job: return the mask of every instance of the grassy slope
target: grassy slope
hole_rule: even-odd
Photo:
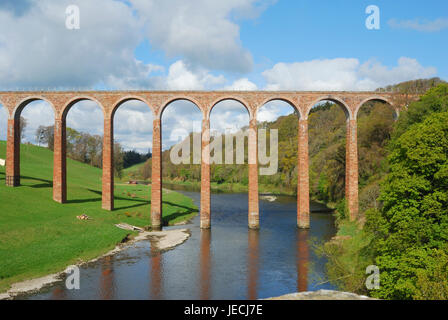
[[[63,205],[53,202],[52,196],[53,153],[47,149],[28,145],[21,145],[21,166],[22,186],[15,188],[5,187],[5,168],[0,166],[0,292],[4,291],[11,283],[59,271],[68,265],[81,260],[89,260],[111,249],[131,232],[114,227],[114,223],[123,222],[139,226],[150,226],[150,188],[146,186],[137,186],[115,185],[115,211],[109,212],[101,209],[101,170],[67,158],[68,174],[68,203]],[[191,199],[175,192],[164,192],[163,215],[164,223],[170,224],[190,218],[196,214],[197,210]],[[0,158],[5,159],[6,142],[0,141]],[[88,215],[94,220],[84,221],[77,220],[76,216],[84,213]]]

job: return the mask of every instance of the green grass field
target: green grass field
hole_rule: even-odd
[[[52,201],[53,153],[48,149],[30,145],[21,145],[21,186],[15,188],[5,187],[5,167],[0,167],[0,292],[5,292],[12,283],[60,271],[70,264],[94,258],[110,250],[132,232],[114,227],[116,223],[123,222],[142,227],[150,226],[150,187],[141,185],[122,185],[117,183],[115,187],[115,209],[112,213],[101,209],[101,170],[67,158],[67,203],[62,205]],[[164,191],[163,198],[163,224],[171,224],[192,218],[197,212],[197,208],[191,199],[176,192]],[[0,140],[0,158],[5,159],[6,142]],[[93,220],[77,220],[76,216],[86,213]]]

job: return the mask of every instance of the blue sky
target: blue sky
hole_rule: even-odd
[[[95,0],[1,0],[0,8],[0,90],[53,89],[233,90],[370,90],[404,81],[437,76],[448,81],[448,63],[446,57],[448,33],[448,2],[440,0],[415,1],[391,0],[294,0],[189,0]],[[128,149],[146,150],[151,147],[151,115],[146,106],[131,102],[117,112],[116,138]],[[194,116],[194,106],[180,103],[164,114],[164,143],[166,147],[174,143],[173,129],[181,125],[188,131],[193,129],[192,120],[200,121],[200,114]],[[78,130],[101,134],[102,129],[101,113],[86,119],[93,108],[100,108],[91,103],[82,103],[69,113],[69,125]],[[230,103],[212,113],[212,122],[217,129],[224,130],[231,124],[232,128],[247,125],[244,107]],[[37,102],[23,110],[29,119],[25,140],[34,142],[34,133],[39,124],[52,124],[51,110],[43,103]],[[258,120],[273,120],[277,117],[291,112],[291,108],[277,103],[263,108]],[[365,12],[368,5],[377,5],[380,15],[380,30],[368,30],[364,24],[369,15]],[[67,29],[67,8],[70,4],[79,7],[79,29]],[[0,114],[0,140],[5,138],[7,116],[3,108]]]
[[[240,40],[243,47],[250,51],[254,60],[253,70],[244,75],[261,87],[264,83],[261,73],[279,62],[289,63],[319,59],[356,58],[363,62],[373,58],[391,69],[395,66],[399,58],[404,56],[414,58],[423,66],[434,66],[437,70],[437,76],[448,79],[448,62],[446,57],[448,34],[448,2],[443,0],[413,1],[396,0],[392,1],[380,1],[340,0],[304,1],[280,0],[270,4],[256,19],[236,20],[240,28]],[[149,40],[145,40],[136,50],[136,57],[147,63],[155,63],[167,66],[180,57],[168,59],[162,51],[151,47]],[[390,20],[413,21],[425,25],[438,19],[445,19],[444,27],[433,31],[420,31],[408,27],[399,28],[389,25]],[[365,12],[366,7],[373,4],[380,8],[380,30],[368,30],[365,26],[365,21],[368,16]],[[223,71],[212,72],[216,74],[224,73],[228,78],[236,78],[242,74]]]

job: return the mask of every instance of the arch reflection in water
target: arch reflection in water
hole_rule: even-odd
[[[200,240],[200,296],[201,300],[209,300],[210,298],[211,284],[210,286],[211,268],[211,253],[210,249],[211,245],[211,229],[201,229]]]
[[[247,295],[249,300],[253,300],[257,299],[258,272],[259,268],[259,230],[248,229],[248,253],[247,251],[248,258],[248,263],[247,272],[248,282]]]
[[[65,300],[68,298],[66,292],[65,288],[63,287],[57,286],[51,291],[51,295],[50,299],[53,300]]]
[[[296,244],[297,244],[296,250],[297,256],[297,288],[298,292],[304,292],[308,290],[308,286],[309,250],[309,230],[303,229],[297,229],[297,240]]]
[[[100,299],[108,300],[113,299],[115,294],[114,285],[114,268],[113,270],[114,262],[114,257],[111,255],[105,257],[103,262],[101,265],[100,288]]]
[[[151,278],[150,285],[150,298],[153,299],[158,300],[162,299],[162,263],[161,258],[162,260],[162,255],[160,251],[156,247],[151,244],[150,255],[151,255],[150,262],[150,268],[151,272],[150,277]]]

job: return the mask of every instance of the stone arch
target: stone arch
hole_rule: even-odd
[[[13,111],[10,115],[10,117],[16,120],[19,120],[20,118],[21,113],[26,106],[32,102],[37,101],[43,101],[49,104],[52,108],[55,116],[58,112],[51,101],[41,96],[30,96],[20,101],[16,106]]]
[[[256,110],[253,112],[249,106],[247,102],[242,99],[236,97],[230,96],[229,97],[225,96],[226,97],[221,97],[217,99],[212,103],[210,107],[208,107],[206,113],[207,119],[210,119],[210,115],[214,107],[221,102],[226,101],[235,101],[239,103],[244,106],[244,107],[247,111],[249,116],[249,120],[256,116]]]
[[[63,118],[61,119],[66,119],[66,117],[70,109],[77,103],[83,101],[91,101],[96,103],[101,109],[103,113],[103,117],[105,118],[107,117],[107,113],[104,107],[101,102],[94,98],[89,96],[78,96],[70,99],[65,105],[61,111],[59,115]]]
[[[390,100],[384,97],[380,96],[372,96],[365,99],[357,105],[354,116],[354,119],[357,119],[359,111],[365,103],[370,102],[382,102],[387,104],[392,108],[394,120],[397,120],[399,116],[400,111],[399,110]]]
[[[285,102],[286,103],[292,107],[297,113],[299,117],[299,119],[303,119],[302,110],[295,104],[290,99],[279,96],[280,97],[274,96],[276,97],[271,97],[264,100],[261,104],[257,106],[257,112],[264,106],[270,102],[279,101]]]
[[[110,118],[113,119],[117,110],[119,109],[121,105],[129,101],[139,101],[144,103],[148,106],[152,113],[153,117],[155,116],[155,111],[149,102],[145,99],[139,96],[134,96],[133,95],[129,96],[121,97],[118,101],[114,103],[113,109],[112,109],[110,114]]]
[[[156,116],[160,119],[162,119],[162,116],[164,111],[168,106],[174,102],[179,101],[188,101],[195,105],[199,110],[201,113],[202,115],[203,113],[203,111],[201,107],[201,104],[193,98],[186,96],[181,96],[177,97],[171,98],[169,100],[163,103],[163,104],[158,111],[159,112],[154,112],[155,116]]]
[[[340,106],[343,110],[346,116],[347,121],[355,119],[353,116],[352,111],[346,102],[342,99],[338,97],[332,95],[328,95],[326,96],[322,96],[315,100],[310,104],[307,107],[306,114],[306,118],[307,120],[312,108],[318,103],[324,101],[330,101]]]

